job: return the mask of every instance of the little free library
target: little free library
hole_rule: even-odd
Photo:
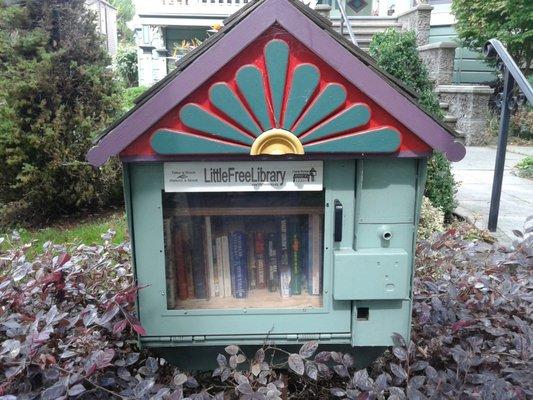
[[[416,94],[379,69],[371,57],[336,33],[328,21],[297,0],[260,0],[252,2],[227,19],[223,28],[179,61],[175,70],[137,99],[135,107],[100,136],[86,158],[96,167],[118,154],[124,166],[124,187],[136,280],[141,287],[137,301],[140,320],[147,333],[139,339],[143,345],[178,352],[194,346],[261,345],[267,340],[283,346],[314,339],[325,345],[357,347],[357,351],[391,345],[393,331],[409,338],[414,254],[418,218],[425,180],[427,159],[437,150],[453,162],[461,159],[466,151],[443,123],[419,107]]]

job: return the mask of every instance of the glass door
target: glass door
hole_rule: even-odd
[[[233,309],[245,307],[249,309],[273,308],[277,309],[304,308],[310,309],[322,307],[323,257],[324,191],[304,191],[300,192],[274,192],[184,193],[163,193],[163,212],[167,309],[172,310],[195,309]]]
[[[334,300],[332,295],[333,251],[352,247],[354,231],[354,202],[355,162],[351,160],[324,161],[322,179],[319,172],[314,176],[308,166],[299,161],[267,162],[255,161],[244,166],[254,168],[254,172],[285,168],[287,172],[283,186],[254,187],[254,191],[247,191],[233,181],[217,184],[217,191],[205,184],[206,163],[175,163],[165,172],[164,164],[152,163],[130,165],[126,176],[131,180],[131,219],[134,244],[135,272],[139,287],[139,315],[148,337],[170,337],[181,344],[193,340],[228,340],[235,335],[242,337],[278,338],[299,335],[315,335],[351,338],[351,301]],[[341,242],[334,242],[333,225],[335,200],[339,200],[344,207]],[[243,165],[237,162],[217,162],[221,166],[243,172]],[[253,178],[243,173],[243,179]]]

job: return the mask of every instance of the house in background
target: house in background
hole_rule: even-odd
[[[247,4],[250,0],[135,0],[136,11],[135,26],[138,50],[139,84],[143,86],[150,86],[164,77],[171,71],[177,59],[182,56],[184,41],[191,42],[194,38],[202,41],[208,36],[210,27],[216,24],[222,24],[223,20]],[[413,9],[418,8],[428,10],[432,6],[429,34],[429,43],[452,42],[457,38],[454,28],[454,18],[450,11],[452,0],[340,0],[344,6],[359,46],[367,50],[373,35],[388,28],[399,29],[409,23]],[[455,52],[453,83],[458,84],[484,83],[494,80],[496,74],[482,61],[482,55],[462,48],[457,48]],[[331,6],[330,16],[333,26],[339,31],[341,27],[341,18],[337,0],[318,0]],[[316,6],[317,0],[303,0],[303,2],[313,8]],[[347,35],[345,27],[342,32]]]
[[[86,0],[85,5],[86,3],[87,8],[95,12],[97,17],[96,20],[97,31],[105,38],[105,45],[108,52],[111,57],[116,56],[118,44],[117,23],[117,9],[105,0]]]

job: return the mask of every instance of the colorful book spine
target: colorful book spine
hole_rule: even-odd
[[[207,283],[206,281],[207,292],[211,298],[216,297],[215,288],[216,283],[215,281],[214,262],[212,240],[212,236],[211,217],[205,215],[204,219],[205,233],[205,254],[207,274]]]
[[[255,232],[254,248],[255,247],[254,251],[256,259],[256,289],[266,289],[267,285],[267,281],[265,263],[265,247],[264,234],[261,232]]]
[[[290,290],[292,295],[297,295],[301,294],[301,280],[300,247],[300,241],[299,236],[296,230],[291,233],[291,270],[291,285]]]
[[[234,296],[239,299],[247,297],[249,284],[248,281],[248,274],[246,248],[247,250],[246,241],[246,234],[241,231],[233,231],[230,237],[230,257],[234,279]]]
[[[317,214],[311,214],[309,218],[309,269],[310,267],[308,285],[309,285],[308,292],[312,295],[321,295],[322,249],[322,227],[321,229],[322,221],[321,216]]]
[[[300,259],[302,274],[302,287],[309,293],[308,289],[309,275],[309,245],[308,241],[309,237],[309,222],[309,216],[307,215],[300,220]]]
[[[166,281],[167,303],[167,309],[174,309],[176,305],[177,284],[176,279],[176,271],[174,267],[174,261],[172,241],[173,240],[172,233],[172,222],[171,218],[165,218],[163,222],[164,230],[164,247],[165,265]]]
[[[224,289],[223,293],[224,297],[232,297],[232,286],[231,269],[229,251],[229,243],[228,236],[225,235],[220,238],[221,255],[223,270],[223,275]]]
[[[270,292],[274,292],[278,291],[279,282],[278,269],[278,255],[276,239],[276,233],[269,233],[267,241],[268,265],[268,288]]]
[[[222,270],[220,255],[218,253],[218,249],[216,239],[212,237],[212,243],[213,267],[213,277],[214,297],[222,297],[222,291],[223,279],[221,270]]]
[[[208,294],[206,284],[206,262],[204,251],[204,230],[202,218],[193,218],[192,249],[192,263],[193,267],[192,271],[193,275],[194,291],[195,298],[200,299],[204,299],[208,298]]]
[[[289,266],[289,242],[288,223],[286,218],[282,218],[280,221],[280,235],[279,258],[279,262],[280,290],[281,296],[285,298],[290,297],[291,293],[291,270]]]
[[[186,275],[186,279],[182,280],[187,284],[187,298],[192,298],[195,296],[194,291],[193,264],[192,252],[193,254],[192,237],[191,224],[189,220],[180,224],[180,228],[182,237],[182,253],[184,258],[184,262]]]
[[[184,233],[182,228],[178,222],[176,221],[173,226],[174,250],[174,258],[177,286],[177,292],[179,300],[185,300],[189,297],[188,282],[187,272],[186,255],[186,247],[184,241]]]
[[[257,285],[257,263],[255,253],[255,248],[254,239],[256,233],[252,232],[247,234],[247,249],[248,267],[249,287],[251,290],[256,289]]]

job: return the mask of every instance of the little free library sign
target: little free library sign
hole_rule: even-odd
[[[164,163],[164,183],[166,192],[218,192],[251,191],[320,191],[323,187],[323,161],[310,161],[266,162],[255,161],[251,162],[192,162]]]

